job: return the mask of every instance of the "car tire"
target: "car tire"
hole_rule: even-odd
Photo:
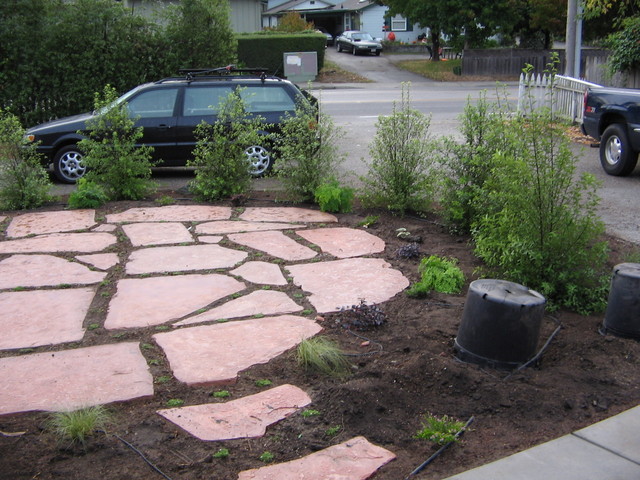
[[[377,50],[375,54],[376,56],[380,56],[381,51]]]
[[[354,45],[352,49],[352,53],[355,57],[357,55],[357,51],[355,46]]]
[[[271,151],[267,147],[258,145],[252,145],[245,150],[245,153],[250,164],[249,171],[252,177],[257,178],[262,177],[268,174],[272,168],[273,164],[273,157]]]
[[[342,52],[342,47],[340,43],[338,41],[336,44],[336,48],[337,52]]]
[[[631,147],[624,124],[611,124],[605,130],[601,138],[600,149],[600,158],[601,164],[606,173],[613,176],[625,176],[631,173],[634,169],[638,160],[638,152],[634,152]]]
[[[84,176],[86,172],[86,167],[84,163],[84,155],[75,144],[61,148],[55,155],[53,161],[54,173],[57,179],[64,183],[72,184]]]

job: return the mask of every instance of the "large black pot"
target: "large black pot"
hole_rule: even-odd
[[[634,263],[623,263],[614,266],[606,312],[602,328],[602,333],[610,333],[622,337],[640,339],[640,264]]]

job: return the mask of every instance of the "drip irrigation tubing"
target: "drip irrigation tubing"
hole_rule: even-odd
[[[122,442],[128,447],[140,456],[151,468],[162,476],[167,480],[173,480],[168,476],[149,460],[145,456],[143,453],[130,443],[118,435],[116,434],[111,434],[116,438]]]
[[[365,341],[369,342],[378,346],[380,348],[376,351],[360,353],[345,353],[342,355],[349,357],[357,357],[368,356],[380,353],[384,350],[381,344],[361,335],[358,334],[349,329],[346,329],[347,332]]]
[[[456,442],[464,433],[473,422],[475,418],[474,416],[471,416],[462,428],[454,435],[454,439],[444,445],[424,462],[409,474],[404,480],[408,480],[412,477],[420,472],[436,459],[440,455],[452,444]]]

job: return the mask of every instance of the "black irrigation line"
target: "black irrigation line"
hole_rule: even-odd
[[[384,350],[382,344],[381,344],[361,335],[354,332],[350,329],[346,329],[347,332],[365,341],[369,342],[378,346],[380,348],[376,351],[360,353],[343,353],[343,356],[352,357],[357,357],[368,356],[380,353]]]
[[[412,477],[420,472],[427,466],[431,463],[441,454],[452,444],[456,442],[464,433],[473,422],[475,418],[472,415],[465,424],[455,435],[453,440],[444,445],[424,462],[409,474],[404,480],[408,480]]]
[[[116,434],[111,434],[140,456],[152,469],[158,473],[167,480],[173,480],[168,476],[149,460],[146,457],[143,453],[130,443],[118,435]],[[103,433],[108,434],[104,430]]]

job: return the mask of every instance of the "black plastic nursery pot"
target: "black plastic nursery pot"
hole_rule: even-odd
[[[503,280],[481,279],[471,283],[466,300],[462,318],[455,343],[456,357],[463,361],[500,369],[515,369],[535,356],[541,324],[544,314],[546,299],[539,293],[521,285]]]
[[[604,335],[610,333],[620,337],[640,339],[640,263],[623,263],[614,266],[606,312],[601,331]]]

